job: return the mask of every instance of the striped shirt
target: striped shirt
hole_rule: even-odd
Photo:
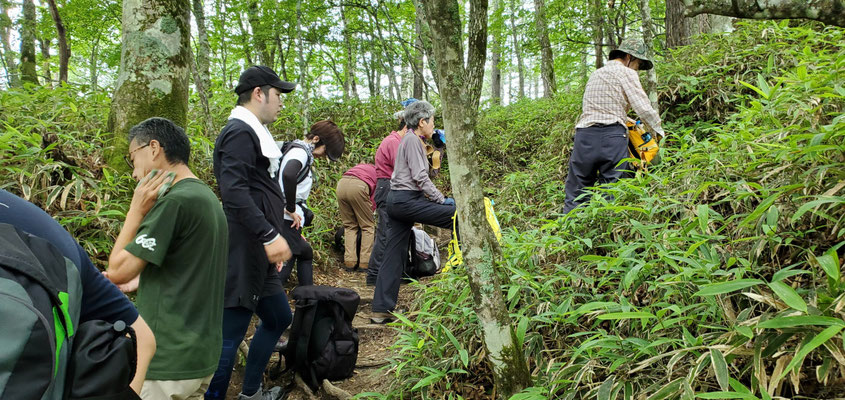
[[[611,124],[618,123],[624,126],[627,120],[627,113],[632,107],[642,121],[662,136],[665,136],[659,114],[653,109],[647,96],[641,85],[637,71],[627,67],[618,60],[610,60],[606,65],[592,73],[588,81],[583,98],[582,113],[577,122],[576,128],[584,128],[598,124]]]

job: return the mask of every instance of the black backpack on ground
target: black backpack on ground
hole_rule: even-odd
[[[298,286],[290,294],[295,301],[295,311],[285,355],[286,369],[294,369],[313,390],[318,389],[323,379],[340,380],[352,376],[357,360],[359,341],[357,330],[351,326],[360,301],[359,295],[351,289],[322,286]]]
[[[46,240],[30,235],[9,224],[0,223],[0,322],[0,368],[8,378],[0,383],[0,399],[139,399],[128,385],[134,377],[136,351],[134,332],[120,320],[113,325],[102,321],[90,321],[79,325],[82,301],[82,285],[77,267]]]

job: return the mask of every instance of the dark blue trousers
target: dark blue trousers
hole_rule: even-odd
[[[263,373],[278,340],[292,321],[292,313],[286,296],[283,292],[278,294],[260,298],[254,312],[262,320],[256,330],[249,348],[244,375],[242,393],[249,395],[254,394],[258,389],[263,379]],[[233,367],[237,357],[238,346],[243,340],[253,314],[252,310],[242,307],[224,308],[223,321],[223,345],[219,364],[205,395],[205,399],[225,399]]]
[[[373,312],[386,312],[393,311],[397,302],[401,279],[408,254],[408,245],[410,241],[411,229],[415,222],[445,228],[452,228],[452,218],[457,208],[453,205],[445,205],[429,201],[421,191],[407,191],[391,190],[387,197],[387,212],[390,218],[387,222],[386,235],[386,242],[384,250],[384,259],[379,268],[372,306]]]
[[[574,145],[569,162],[569,170],[565,185],[565,206],[562,213],[567,213],[589,199],[585,196],[581,197],[585,193],[584,188],[616,182],[620,179],[628,168],[627,163],[617,166],[622,159],[629,157],[627,129],[618,123],[606,126],[581,128],[576,129]]]
[[[379,178],[376,185],[374,199],[376,203],[378,220],[375,235],[374,242],[368,266],[366,281],[368,285],[375,285],[378,276],[378,272],[384,260],[384,251],[387,240],[387,229],[389,218],[386,205],[387,197],[390,191],[390,179],[386,178]]]

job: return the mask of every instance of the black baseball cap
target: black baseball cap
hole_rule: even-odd
[[[237,95],[257,87],[268,85],[272,86],[284,93],[292,92],[295,88],[297,84],[281,80],[277,74],[270,68],[265,66],[252,66],[244,71],[240,76],[238,86],[234,89]]]

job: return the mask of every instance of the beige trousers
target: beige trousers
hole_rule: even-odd
[[[213,376],[213,374],[203,378],[180,380],[146,380],[143,385],[140,397],[144,400],[202,400]]]
[[[336,192],[339,209],[344,228],[344,243],[345,247],[344,264],[348,267],[354,267],[357,261],[360,268],[366,268],[371,255],[375,229],[375,222],[369,192],[369,186],[358,178],[350,176],[344,176],[338,181]],[[360,258],[356,258],[356,249],[357,235],[359,228],[361,232]]]

